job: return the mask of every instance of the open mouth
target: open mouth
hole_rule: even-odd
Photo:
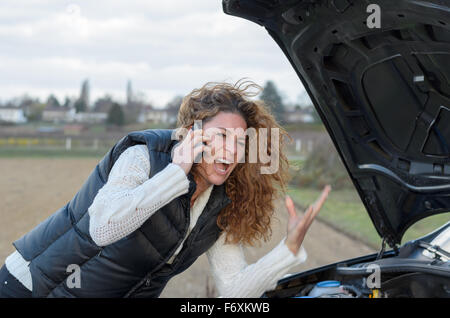
[[[228,172],[232,164],[231,162],[221,158],[217,158],[219,159],[216,159],[213,165],[216,172],[221,175],[226,175]]]

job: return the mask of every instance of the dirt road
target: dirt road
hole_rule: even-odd
[[[20,158],[7,159],[1,158],[0,163],[0,209],[1,213],[0,232],[0,263],[3,264],[5,259],[14,249],[11,243],[33,228],[66,203],[74,196],[98,162],[96,159],[84,158],[57,159],[49,158],[36,158],[32,159]],[[316,220],[311,227],[304,243],[308,256],[307,262],[291,269],[291,273],[302,271],[315,267],[374,252],[374,250],[340,233],[326,225]],[[214,284],[209,274],[209,266],[206,256],[202,256],[188,270],[171,280],[160,297],[203,297],[215,295]],[[276,216],[273,226],[273,234],[271,240],[260,247],[246,248],[247,263],[253,263],[277,245],[284,236],[286,229],[287,213],[282,202],[277,202]]]

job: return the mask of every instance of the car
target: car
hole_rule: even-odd
[[[274,298],[299,297],[373,298],[424,297],[450,297],[450,221],[423,237],[401,244],[402,237],[408,228],[423,218],[450,211],[450,0],[381,0],[373,1],[343,0],[222,0],[223,9],[226,14],[245,19],[263,26],[280,47],[303,84],[324,124],[383,243],[379,252],[294,274],[279,281],[275,289],[264,293],[261,297]]]

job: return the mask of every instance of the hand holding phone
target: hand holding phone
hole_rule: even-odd
[[[203,136],[203,132],[195,122],[193,127],[192,126],[187,135],[176,148],[173,153],[172,163],[179,165],[185,172],[187,175],[192,167],[193,163],[200,163],[202,156],[205,147],[209,147],[205,142],[210,141],[210,137],[206,136]]]

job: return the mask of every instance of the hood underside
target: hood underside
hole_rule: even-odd
[[[399,244],[406,229],[419,220],[427,216],[450,211],[450,0],[394,0],[378,1],[344,0],[223,0],[224,13],[244,18],[264,26],[283,51],[301,80],[321,118],[339,154],[345,165],[378,233],[392,246]],[[378,4],[380,11],[380,24],[373,28],[371,14],[377,12],[368,10],[369,4]]]

